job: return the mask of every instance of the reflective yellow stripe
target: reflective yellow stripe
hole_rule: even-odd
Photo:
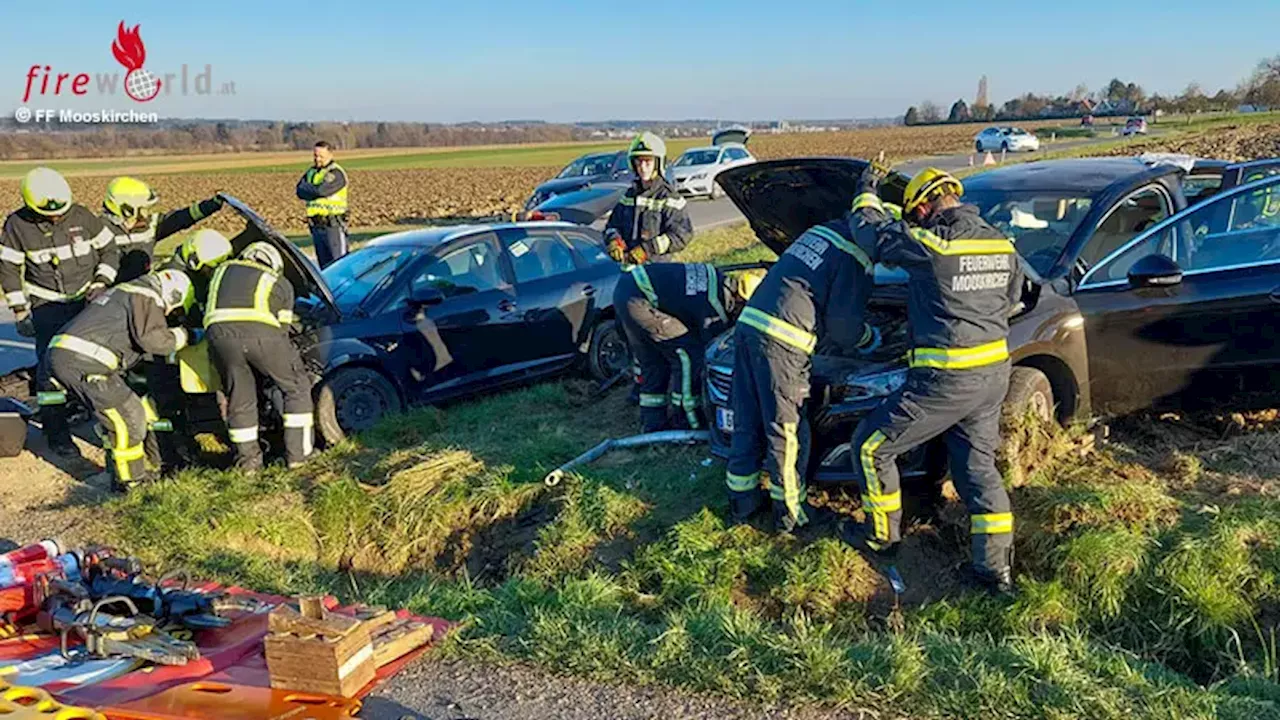
[[[638,287],[653,307],[658,308],[658,297],[645,268],[643,265],[632,266],[630,272]]]
[[[217,268],[211,282],[208,297],[208,306],[204,319],[204,328],[223,322],[257,322],[278,328],[282,326],[278,317],[270,312],[270,294],[279,277],[258,266],[248,262],[228,261]],[[254,294],[254,308],[231,308],[223,309],[218,307],[218,301],[220,286],[230,267],[243,266],[251,267],[261,272]]]
[[[995,513],[991,514],[971,515],[971,534],[1007,534],[1013,532],[1013,513]]]
[[[145,450],[143,444],[138,444],[115,452],[117,459],[128,461],[143,459],[145,455]]]
[[[692,390],[691,362],[687,352],[683,348],[678,348],[677,353],[681,366],[681,385],[683,394],[682,403],[690,428],[695,430],[700,428],[697,416],[697,402]]]
[[[107,408],[102,411],[103,415],[108,419],[112,426],[112,434],[114,438],[114,445],[105,449],[111,450],[116,468],[118,479],[125,481],[132,480],[130,462],[142,458],[144,454],[143,445],[131,446],[127,423],[116,408]]]
[[[228,432],[231,442],[238,444],[253,442],[258,440],[259,435],[257,426],[253,426],[246,428],[229,428]]]
[[[61,391],[42,391],[37,393],[37,404],[40,406],[50,406],[66,404],[67,400],[66,392]]]
[[[656,253],[660,255],[666,253],[670,250],[671,242],[669,237],[665,234],[660,234],[653,239],[653,242],[656,249]]]
[[[866,484],[866,497],[876,498],[891,497],[898,494],[900,503],[900,492],[895,492],[886,496],[882,494],[882,488],[876,467],[874,454],[887,438],[881,431],[875,430],[860,447],[860,460]],[[877,507],[866,508],[864,499],[864,508],[872,518],[875,539],[887,542],[890,538],[887,510],[882,510]]]
[[[281,324],[290,324],[296,321],[296,315],[290,310],[282,310],[277,313],[277,318]]]
[[[141,400],[146,418],[148,429],[157,432],[173,432],[173,427],[172,422],[167,419],[159,417],[158,412],[152,400],[149,396],[144,396]]]
[[[663,394],[656,394],[640,393],[640,406],[649,408],[658,407],[666,407],[668,400],[667,395]]]
[[[87,243],[95,249],[103,249],[114,243],[115,239],[114,234],[109,228],[105,227]]]
[[[109,283],[114,283],[117,277],[117,269],[109,265],[100,263],[95,267],[95,275],[102,277]]]
[[[77,300],[82,297],[92,283],[92,279],[77,290],[70,293],[63,293],[29,283],[25,284],[25,289],[26,293],[34,297],[48,301],[57,302],[64,302]]]
[[[672,393],[670,396],[670,402],[671,406],[679,408],[683,407],[683,393]]]
[[[132,282],[116,286],[115,289],[123,292],[145,296],[152,300],[162,309],[164,309],[164,303],[159,293],[147,286]]]
[[[113,370],[118,369],[119,365],[119,360],[116,354],[110,350],[98,344],[73,336],[59,334],[50,341],[49,347],[64,349],[92,359]]]
[[[23,253],[6,246],[0,246],[0,260],[21,266],[25,264],[25,256]]]
[[[666,198],[633,197],[624,195],[619,201],[620,204],[626,206],[635,206],[647,209],[660,210],[669,207],[673,209],[680,209],[685,207],[688,201],[679,196]]]
[[[798,461],[799,447],[796,423],[783,423],[784,447],[784,455],[781,468],[784,502],[791,516],[796,519],[796,525],[803,525],[808,521],[801,505],[805,498],[800,482],[797,465]]]
[[[27,303],[26,296],[21,290],[5,293],[5,299],[6,303],[10,308],[19,307],[24,307]]]
[[[899,491],[885,495],[877,495],[865,494],[861,496],[863,509],[868,512],[872,512],[887,513],[901,511],[901,493]]]
[[[1015,252],[1013,244],[1007,239],[967,239],[945,240],[925,228],[911,228],[912,237],[935,252],[944,255],[979,254],[1011,254]]]
[[[716,270],[714,266],[710,264],[705,264],[708,281],[708,300],[710,304],[722,323],[728,323],[728,317],[722,305],[719,294],[721,289]]]
[[[314,417],[312,413],[307,412],[305,413],[285,413],[283,416],[283,423],[285,428],[301,428],[312,427],[314,423]]]
[[[793,347],[807,354],[812,354],[816,346],[817,339],[815,335],[752,307],[747,307],[739,317],[739,322],[756,329],[777,340]]]
[[[864,208],[871,208],[883,211],[883,204],[879,197],[875,193],[865,192],[855,197],[850,208],[855,211]]]
[[[1001,362],[1009,358],[1007,340],[1001,340],[970,348],[916,348],[911,351],[910,368],[971,369]]]
[[[853,256],[866,271],[870,271],[873,265],[866,253],[859,247],[831,229],[823,226],[816,226],[807,231],[818,235],[842,251]]]
[[[198,201],[191,204],[188,210],[189,213],[193,222],[201,220],[204,216],[200,208],[200,202]]]
[[[748,492],[757,489],[759,485],[760,475],[758,471],[749,475],[737,475],[726,471],[726,484],[731,491],[738,492]]]
[[[901,220],[902,216],[902,207],[896,204],[885,202],[883,202],[883,210],[895,220]]]

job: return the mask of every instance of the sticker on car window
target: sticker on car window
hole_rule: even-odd
[[[518,258],[526,254],[529,250],[528,246],[521,240],[513,243],[510,248],[513,256]]]

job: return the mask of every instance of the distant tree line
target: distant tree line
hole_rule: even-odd
[[[1230,111],[1247,104],[1259,109],[1280,108],[1280,55],[1261,61],[1252,75],[1234,89],[1221,89],[1209,96],[1197,82],[1190,83],[1181,94],[1166,97],[1157,93],[1148,95],[1140,85],[1114,78],[1102,89],[1091,93],[1084,84],[1077,85],[1070,93],[1054,96],[1028,93],[1012,98],[998,107],[987,100],[987,81],[985,76],[980,80],[977,96],[972,105],[959,98],[944,116],[941,106],[929,101],[908,108],[902,120],[907,125],[918,125],[1006,120],[1010,121],[1083,117],[1087,115],[1109,116],[1154,113],[1158,111],[1169,113],[1193,113],[1211,111]]]
[[[340,149],[363,148],[457,146],[571,141],[585,137],[588,131],[568,125],[533,123],[518,125],[441,125],[403,122],[303,123],[225,121],[169,121],[156,126],[101,125],[69,132],[56,123],[4,127],[0,135],[0,159],[62,158],[67,157],[106,157],[122,155],[308,150],[319,140],[326,140]]]

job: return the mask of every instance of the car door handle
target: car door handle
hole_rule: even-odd
[[[500,311],[505,312],[512,312],[517,308],[517,304],[515,301],[504,299],[499,302],[497,306]]]
[[[589,297],[595,294],[596,290],[594,286],[588,285],[582,288],[581,291],[582,295]]]

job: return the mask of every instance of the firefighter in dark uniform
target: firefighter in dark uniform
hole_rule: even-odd
[[[237,467],[252,471],[262,467],[263,459],[259,439],[258,388],[254,371],[270,378],[284,395],[283,417],[286,461],[290,468],[302,464],[312,452],[314,423],[311,378],[288,334],[288,326],[293,322],[294,288],[282,275],[284,263],[279,251],[266,242],[254,242],[244,249],[239,259],[225,262],[214,273],[204,317],[213,363],[221,377],[228,400],[227,419],[230,438],[235,448]]]
[[[864,321],[865,308],[873,285],[874,244],[855,240],[846,217],[812,227],[794,240],[767,274],[742,313],[735,328],[735,354],[732,391],[734,426],[726,477],[733,519],[741,522],[762,506],[764,499],[759,487],[762,461],[769,474],[769,493],[778,530],[789,531],[808,522],[806,483],[809,438],[806,405],[810,389],[811,356],[820,344],[824,353],[846,355],[870,353],[880,346],[880,332]]]
[[[909,323],[913,346],[906,383],[860,424],[853,437],[866,523],[845,525],[843,535],[848,542],[876,559],[892,562],[900,540],[901,492],[895,459],[901,454],[940,435],[945,438],[953,481],[969,512],[973,562],[965,567],[965,578],[995,592],[1010,592],[1013,526],[1010,501],[994,461],[999,444],[999,422],[1010,371],[1007,341],[1009,316],[1020,295],[1023,275],[1014,246],[1005,236],[982,219],[976,207],[959,202],[964,188],[954,176],[929,167],[912,178],[904,195],[903,221],[895,221],[884,212],[876,191],[885,168],[873,165],[863,174],[852,226],[857,237],[877,237],[880,263],[905,269],[909,275]]]
[[[170,212],[162,216],[154,215],[153,208],[158,202],[158,195],[145,183],[132,177],[117,177],[108,184],[103,203],[102,218],[114,235],[120,254],[118,283],[130,281],[150,271],[156,243],[191,226],[221,209],[224,201],[216,196]]]
[[[686,211],[687,202],[663,176],[666,152],[665,143],[656,134],[645,132],[635,138],[628,149],[628,158],[637,179],[625,192],[613,210],[604,231],[608,253],[616,262],[639,265],[683,249],[692,237],[692,225]]]
[[[347,253],[347,237],[346,220],[348,209],[348,179],[343,168],[334,161],[331,144],[321,140],[313,147],[313,165],[301,177],[296,188],[296,196],[306,203],[306,214],[319,267],[324,268]]]
[[[673,425],[681,429],[699,429],[704,426],[700,404],[705,346],[737,317],[760,280],[760,274],[747,271],[724,273],[709,264],[656,263],[635,266],[620,279],[615,289],[613,304],[632,352],[640,364],[642,381],[639,398],[643,432],[655,432],[669,427],[668,397],[674,420]]]
[[[51,338],[84,307],[85,299],[93,300],[117,280],[119,253],[112,234],[99,218],[82,205],[72,203],[71,189],[65,179],[53,169],[39,167],[28,172],[20,184],[24,207],[8,215],[0,238],[0,289],[16,318],[19,333],[35,339],[38,364],[36,383],[37,396],[44,432],[52,449],[62,455],[77,456],[66,415],[66,395],[46,372],[45,354]]]
[[[141,400],[126,384],[125,373],[140,361],[144,354],[167,355],[186,346],[190,336],[184,328],[168,328],[166,315],[191,306],[194,296],[189,279],[180,272],[166,270],[119,285],[96,298],[52,339],[47,359],[50,370],[60,383],[93,409],[101,426],[104,445],[108,455],[107,467],[116,490],[125,490],[154,477],[154,469],[146,467],[144,445],[148,430],[148,415]]]

